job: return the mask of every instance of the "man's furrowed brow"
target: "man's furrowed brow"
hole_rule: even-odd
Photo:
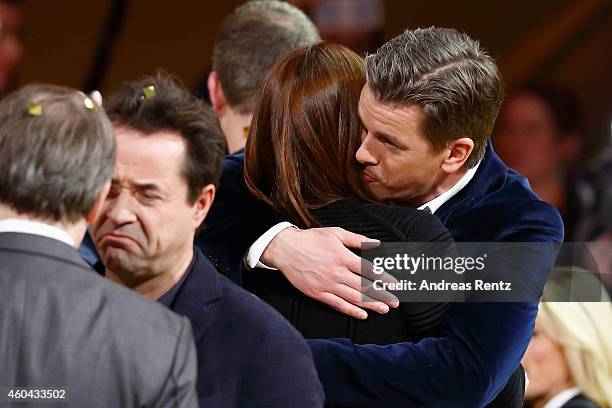
[[[157,191],[161,191],[161,188],[157,184],[153,183],[146,182],[142,183],[134,182],[127,182],[118,178],[113,177],[110,184],[119,186],[124,185],[128,185],[132,188],[138,190]]]
[[[139,190],[144,191],[152,191],[157,192],[161,191],[160,187],[157,184],[153,183],[132,183],[133,187]]]

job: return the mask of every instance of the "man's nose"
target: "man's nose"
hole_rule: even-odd
[[[128,224],[135,221],[136,219],[133,200],[129,193],[124,191],[122,192],[113,199],[107,202],[108,210],[106,214],[108,219],[116,225],[121,225]]]
[[[372,146],[373,137],[368,133],[364,138],[363,136],[362,142],[359,148],[356,153],[356,158],[358,162],[364,165],[374,165],[379,164],[373,151],[373,144]]]

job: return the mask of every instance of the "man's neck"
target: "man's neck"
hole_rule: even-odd
[[[252,118],[252,113],[246,114],[240,114],[228,106],[227,106],[219,117],[220,125],[228,143],[228,148],[231,155],[244,148],[246,144],[246,137]]]
[[[109,279],[117,283],[127,287],[150,299],[156,301],[161,297],[172,289],[181,279],[188,270],[194,256],[193,247],[190,247],[189,250],[185,250],[179,257],[165,264],[172,265],[174,267],[158,267],[159,271],[144,270],[140,271],[131,271],[123,273],[119,272],[115,272],[107,268],[104,275]],[[133,279],[140,276],[147,277],[143,279]]]
[[[448,174],[444,173],[440,175],[434,184],[434,186],[428,193],[412,198],[408,201],[402,204],[417,208],[425,204],[430,202],[455,186],[467,172],[467,169],[463,168],[461,170],[452,174]]]
[[[36,222],[46,224],[60,229],[66,232],[72,239],[76,248],[80,246],[86,231],[87,225],[84,220],[79,221],[75,223],[64,223],[20,213],[17,212],[6,205],[0,203],[0,220],[15,219]]]

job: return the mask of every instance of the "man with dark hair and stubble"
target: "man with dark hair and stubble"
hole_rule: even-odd
[[[244,149],[257,94],[265,77],[272,66],[281,56],[300,46],[320,41],[318,30],[301,10],[283,1],[273,0],[251,0],[236,9],[224,19],[217,33],[213,51],[213,69],[208,78],[208,89],[212,104],[228,143],[229,152],[234,153]]]
[[[529,242],[521,257],[497,264],[500,273],[525,275],[527,286],[540,293],[554,263],[564,233],[559,213],[532,192],[525,178],[507,167],[495,153],[489,140],[504,94],[502,81],[495,62],[475,40],[453,29],[431,27],[407,31],[386,43],[365,61],[367,82],[362,91],[359,103],[359,115],[363,125],[362,144],[355,153],[356,159],[363,167],[363,181],[377,200],[427,210],[439,217],[457,242]],[[538,308],[538,295],[525,301],[480,303],[476,302],[456,303],[451,308],[442,337],[385,346],[351,344],[348,340],[309,340],[328,402],[344,406],[388,407],[393,406],[433,406],[440,407],[521,406],[525,379],[519,364],[531,337]],[[248,266],[276,267],[301,292],[359,320],[367,318],[366,308],[382,314],[398,304],[391,299],[381,302],[353,294],[366,291],[369,286],[354,276],[362,273],[361,259],[346,247],[358,248],[368,238],[338,228],[296,229],[271,210],[243,204],[256,199],[249,197],[240,170],[226,167],[224,177],[232,189],[215,203],[218,209],[209,220],[200,240],[216,242],[218,236],[238,234],[253,240],[237,249],[236,241],[216,253],[222,263],[234,266],[236,254],[247,255]],[[235,202],[252,211],[243,218],[258,222],[226,223],[235,216],[227,210]],[[235,155],[238,168],[243,158]]]
[[[68,88],[44,85],[30,85],[6,97],[0,104],[0,363],[0,388],[3,392],[0,401],[9,403],[21,401],[18,387],[27,387],[25,395],[46,404],[57,402],[70,407],[196,407],[196,358],[191,327],[187,319],[179,317],[156,304],[100,277],[84,263],[77,251],[87,227],[99,214],[109,187],[115,161],[116,147],[111,123],[100,105],[100,100]]]
[[[213,201],[221,172],[226,142],[212,110],[171,77],[159,74],[123,84],[109,97],[105,106],[113,123],[117,144],[117,160],[108,197],[103,204],[100,217],[92,226],[91,233],[102,262],[106,277],[166,306],[173,311],[190,319],[194,330],[198,365],[198,396],[201,407],[321,407],[324,398],[310,351],[304,339],[288,322],[268,305],[242,289],[220,274],[194,244],[195,233],[204,220]]]

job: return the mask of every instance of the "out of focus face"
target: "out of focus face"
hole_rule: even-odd
[[[20,35],[22,21],[19,6],[3,2],[0,2],[0,93],[5,92],[10,84],[13,78],[16,69],[22,59],[23,51]]]
[[[529,379],[529,383],[525,395],[525,399],[529,401],[534,401],[539,400],[546,401],[565,389],[569,388],[573,386],[569,369],[561,346],[543,332],[537,319],[534,334],[522,362],[527,375]]]
[[[92,234],[104,265],[115,273],[129,276],[137,281],[172,270],[187,251],[191,251],[195,232],[202,220],[199,215],[197,202],[192,205],[188,203],[188,185],[180,171],[185,159],[185,144],[179,134],[164,131],[148,135],[144,135],[138,131],[124,127],[116,127],[117,149],[117,160],[110,191],[100,216],[92,226]]]
[[[545,103],[535,96],[525,93],[519,93],[509,97],[502,106],[498,119],[495,137],[495,149],[508,166],[516,170],[531,181],[541,180],[555,173],[561,164],[564,155],[552,115]]]
[[[418,206],[434,199],[433,190],[443,175],[441,164],[448,151],[435,152],[432,146],[423,133],[421,126],[423,118],[421,108],[417,106],[403,107],[396,107],[378,100],[366,84],[362,91],[359,103],[359,115],[363,126],[362,143],[356,154],[356,158],[363,166],[363,180],[379,201],[390,201],[413,206]]]

